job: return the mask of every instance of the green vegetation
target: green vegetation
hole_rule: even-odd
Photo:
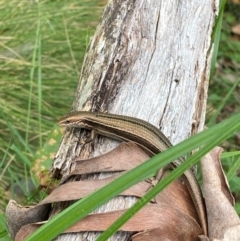
[[[59,144],[61,134],[54,124],[59,117],[69,111],[77,84],[83,58],[89,39],[94,32],[103,8],[98,0],[65,1],[55,0],[44,0],[39,5],[37,1],[15,0],[0,0],[0,80],[1,84],[0,113],[0,124],[1,128],[0,149],[1,154],[0,165],[0,194],[2,198],[0,202],[0,237],[7,241],[5,221],[3,213],[9,198],[18,200],[21,195],[21,204],[37,201],[44,196],[44,192],[32,193],[31,190],[35,190],[34,186],[38,184],[29,170],[37,159],[44,153],[49,155],[45,168],[50,168],[50,153],[56,151],[57,147],[48,145],[47,139],[54,138]],[[239,106],[240,98],[239,94],[240,78],[240,36],[231,32],[231,27],[240,22],[240,4],[227,3],[225,7],[221,33],[218,37],[220,41],[217,62],[215,66],[215,72],[210,83],[206,124],[210,127],[236,113],[240,113]],[[231,178],[230,185],[237,201],[236,208],[240,214],[240,189],[237,169],[239,165],[239,155],[234,155],[234,150],[239,150],[240,137],[236,134],[234,139],[224,142],[223,146],[228,153],[223,160],[223,164],[229,178]],[[16,197],[16,186],[22,190]]]
[[[208,98],[208,106],[206,120],[207,127],[210,127],[223,120],[237,113],[240,113],[240,70],[240,34],[234,33],[232,30],[233,27],[240,23],[240,3],[236,4],[228,2],[225,7],[224,12],[224,16],[222,22],[222,29],[220,39],[217,63],[214,65],[216,66],[215,73],[210,83]],[[239,181],[240,183],[239,174],[239,155],[234,156],[234,151],[240,149],[239,146],[240,141],[239,132],[236,132],[234,136],[222,144],[222,146],[228,153],[230,155],[222,160],[222,164],[230,182],[230,187],[236,200],[236,210],[240,215],[240,190]]]
[[[15,198],[14,193],[10,194],[4,191],[16,181],[22,188],[27,199],[32,199],[28,184],[31,177],[29,169],[36,158],[36,151],[41,149],[58,118],[69,111],[77,84],[84,54],[90,37],[94,32],[102,11],[99,1],[82,0],[78,1],[55,1],[47,0],[38,5],[38,1],[14,0],[10,1],[0,0],[0,74],[1,78],[0,119],[1,132],[0,147],[1,158],[0,165],[0,192],[2,197],[8,197],[0,200],[0,209],[3,213],[9,197]]]

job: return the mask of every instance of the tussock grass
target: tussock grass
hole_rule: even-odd
[[[1,160],[0,161],[0,193],[3,198],[0,202],[0,209],[3,213],[6,202],[5,189],[14,182],[19,183],[26,180],[21,186],[27,190],[30,176],[29,170],[34,160],[35,152],[42,147],[48,135],[57,119],[70,110],[71,104],[78,81],[82,60],[90,37],[93,33],[98,23],[102,8],[97,0],[66,1],[54,0],[37,1],[23,0],[0,0],[0,111],[0,126],[1,130],[0,147]]]

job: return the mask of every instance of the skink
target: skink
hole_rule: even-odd
[[[132,141],[145,151],[151,156],[153,156],[167,149],[173,145],[170,142],[167,138],[161,131],[151,124],[147,122],[137,118],[127,116],[104,113],[90,112],[82,111],[77,112],[73,112],[64,116],[59,120],[58,125],[68,127],[82,128],[90,130],[94,130],[98,134],[115,139],[122,141]],[[184,173],[182,178],[187,187],[196,208],[203,231],[204,235],[208,236],[207,235],[207,226],[205,206],[200,187],[194,174],[191,170],[184,171]],[[179,158],[171,163],[172,168],[178,167],[184,160],[183,158]]]

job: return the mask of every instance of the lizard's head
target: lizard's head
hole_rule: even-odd
[[[85,126],[84,121],[86,119],[85,116],[86,116],[85,112],[81,111],[79,112],[71,112],[71,113],[66,115],[59,119],[58,124],[59,126],[68,127],[74,127],[81,128]]]
[[[59,127],[60,126],[67,127],[74,127],[79,123],[79,119],[77,117],[73,116],[65,115],[67,116],[63,116],[58,122]]]

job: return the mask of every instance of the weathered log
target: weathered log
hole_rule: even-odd
[[[145,120],[155,125],[175,144],[202,130],[204,124],[207,94],[211,52],[211,34],[214,23],[218,1],[157,1],[135,0],[131,1],[113,0],[107,5],[95,34],[92,38],[86,53],[73,105],[71,110],[105,111],[137,117]],[[69,174],[71,165],[76,156],[80,156],[82,159],[103,154],[117,146],[119,142],[103,137],[101,143],[94,142],[94,154],[87,150],[81,151],[81,145],[76,140],[80,130],[73,130],[66,133],[54,160],[52,173],[60,173],[64,177]],[[101,208],[104,212],[121,209],[122,206],[129,207],[137,198],[131,198],[117,197]],[[65,234],[60,236],[56,240],[95,240],[96,233]],[[114,236],[110,240],[129,240],[129,233],[121,232]],[[61,205],[56,205],[53,214],[64,207]]]

